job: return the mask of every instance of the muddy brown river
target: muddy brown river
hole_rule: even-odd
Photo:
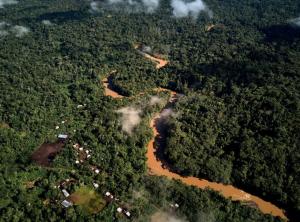
[[[151,120],[149,125],[153,131],[153,138],[149,142],[147,146],[147,166],[151,175],[164,176],[170,179],[180,180],[182,183],[193,186],[203,189],[208,188],[218,192],[227,198],[237,201],[247,202],[252,203],[260,209],[263,213],[281,217],[282,218],[287,220],[283,210],[279,208],[273,204],[262,199],[256,196],[250,194],[231,185],[226,185],[219,183],[211,182],[207,180],[189,176],[189,177],[182,176],[176,173],[170,171],[168,168],[164,167],[162,162],[156,155],[156,151],[157,149],[155,141],[158,137],[161,140],[164,135],[160,135],[159,131],[157,127],[157,123],[160,119],[164,108],[160,113],[156,114]],[[107,79],[105,79],[102,81],[105,88],[105,95],[110,96],[114,98],[123,98],[123,96],[114,91],[108,86],[110,85]],[[160,88],[155,91],[169,91],[171,95],[168,104],[176,102],[176,92]],[[165,63],[157,66],[158,69],[167,64],[167,60]],[[144,56],[148,57],[147,55]]]
[[[170,171],[168,168],[164,167],[161,160],[157,158],[156,153],[155,155],[157,149],[155,141],[156,138],[164,136],[165,135],[160,135],[157,124],[161,118],[162,109],[161,113],[157,114],[150,122],[150,127],[152,128],[154,136],[148,144],[147,148],[147,164],[150,174],[161,176],[165,176],[170,179],[175,179],[179,180],[188,185],[195,186],[202,189],[208,188],[221,193],[224,197],[239,201],[250,202],[254,203],[263,213],[270,214],[274,216],[278,216],[282,218],[287,219],[285,215],[284,216],[284,211],[271,203],[264,200],[258,197],[245,192],[231,185],[226,185],[219,183],[211,182],[207,180],[189,176],[190,177],[185,177]],[[170,101],[173,101],[176,96],[176,92],[171,92],[171,96]]]

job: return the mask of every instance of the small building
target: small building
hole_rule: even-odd
[[[82,105],[77,105],[77,108],[82,108],[84,106]]]
[[[93,183],[93,185],[96,189],[99,188],[99,184],[95,183]]]
[[[64,200],[61,204],[66,208],[67,208],[73,205],[72,202],[70,202],[66,200]]]
[[[77,143],[73,145],[73,148],[77,149],[81,146]]]
[[[105,195],[106,197],[107,195],[107,197],[111,195],[111,193],[110,192],[106,192]]]
[[[65,197],[67,197],[71,195],[66,191],[68,190],[62,189],[62,191]]]
[[[125,215],[128,217],[132,216],[130,215],[132,214],[128,211],[124,211]]]
[[[100,172],[99,168],[98,170],[97,168],[95,171],[96,174],[99,174]]]
[[[118,213],[122,213],[123,209],[119,207],[118,206],[117,211]]]
[[[64,139],[64,140],[68,138],[68,135],[66,134],[59,134],[58,137],[60,139]]]

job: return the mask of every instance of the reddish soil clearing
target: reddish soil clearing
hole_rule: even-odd
[[[65,142],[62,140],[58,140],[57,142],[53,143],[45,143],[40,146],[32,155],[31,157],[33,161],[39,165],[47,167],[50,166],[50,165],[52,161],[59,152],[63,149]]]

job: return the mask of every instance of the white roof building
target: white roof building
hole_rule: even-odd
[[[68,137],[68,135],[66,134],[59,134],[58,137],[60,139],[67,139]]]
[[[93,183],[93,186],[97,189],[99,186],[99,184],[95,183]]]
[[[71,195],[66,191],[68,190],[63,189],[62,191],[65,197],[67,197]]]
[[[77,143],[73,145],[73,148],[78,148],[79,146],[79,144]]]
[[[64,200],[61,204],[66,208],[67,208],[73,205],[72,202],[70,202],[66,200]]]
[[[122,208],[118,207],[117,210],[117,212],[121,213],[122,212]]]
[[[110,196],[112,194],[110,192],[106,192],[105,195],[106,196]]]

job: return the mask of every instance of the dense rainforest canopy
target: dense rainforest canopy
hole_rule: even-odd
[[[198,17],[173,17],[170,0],[161,0],[158,8],[152,12],[141,9],[130,10],[126,7],[111,7],[101,1],[95,2],[84,0],[31,0],[9,1],[17,4],[5,4],[0,0],[0,189],[0,218],[4,221],[126,221],[125,217],[117,214],[115,203],[108,204],[98,214],[87,214],[79,205],[66,209],[60,203],[64,197],[56,185],[68,178],[73,178],[76,182],[67,188],[70,193],[85,185],[91,187],[95,181],[100,185],[98,189],[101,194],[108,190],[116,195],[131,212],[133,221],[150,221],[155,213],[167,213],[182,221],[280,221],[281,219],[263,214],[257,209],[242,203],[229,200],[210,190],[202,190],[160,177],[148,175],[146,165],[146,145],[153,134],[148,124],[151,116],[162,108],[162,103],[152,107],[147,106],[155,87],[164,87],[185,94],[174,107],[175,114],[168,123],[167,142],[163,155],[178,173],[234,185],[278,205],[285,210],[289,219],[298,219],[300,214],[300,157],[299,140],[300,114],[299,110],[300,26],[291,23],[291,19],[300,16],[300,3],[296,0],[256,0],[211,0],[206,2],[209,12],[201,12]],[[43,142],[54,142],[59,133],[68,133],[71,139],[49,167],[41,167],[32,162],[31,155]],[[129,106],[141,109],[141,122],[130,135],[123,133],[118,109]],[[134,44],[143,44],[151,47],[151,51],[164,56],[170,63],[158,71],[151,61],[144,59],[134,48]],[[111,82],[122,95],[134,97],[115,100],[104,95],[104,89],[100,81],[113,71]],[[76,154],[72,146],[76,141],[90,149],[92,153],[89,163],[75,164]],[[89,169],[91,165],[97,165],[101,172],[97,175]],[[172,203],[178,203],[180,207],[174,211],[169,209]],[[166,101],[167,94],[162,92],[157,95]],[[148,92],[141,96],[135,96],[142,92]]]

